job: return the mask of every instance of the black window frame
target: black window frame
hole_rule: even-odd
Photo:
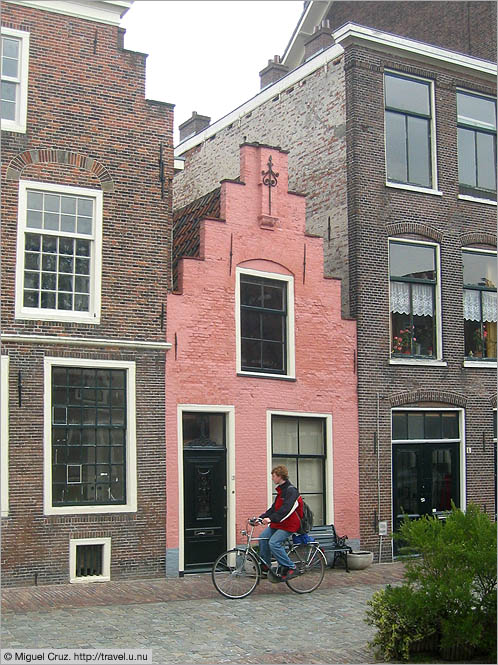
[[[457,146],[459,165],[459,171],[458,175],[459,183],[459,194],[493,201],[497,201],[496,178],[497,172],[496,168],[497,152],[496,104],[497,101],[495,97],[490,96],[465,90],[457,90],[456,95],[457,121],[457,135],[458,137]],[[458,114],[458,98],[463,95],[470,97],[484,99],[494,102],[495,108],[495,125],[494,129],[483,126],[469,120],[467,121]],[[479,172],[478,163],[479,156],[477,142],[479,134],[493,137],[493,143],[494,157],[492,161],[495,170],[494,175],[495,189],[490,189],[479,186],[478,177]],[[459,130],[464,130],[468,132],[472,132],[474,136],[475,181],[475,186],[460,182],[460,171],[461,149],[459,137]]]
[[[241,272],[239,283],[240,305],[240,353],[241,371],[246,372],[284,376],[288,374],[288,312],[289,284],[287,280],[270,278],[256,275],[249,273]],[[282,317],[282,342],[280,342],[282,349],[282,368],[280,369],[264,366],[263,351],[264,343],[278,343],[274,340],[265,339],[262,330],[265,315]],[[261,306],[250,305],[243,302],[243,287],[244,283],[259,284],[264,291],[265,286],[280,289],[282,294],[282,310]],[[245,340],[259,343],[261,361],[259,366],[244,363],[243,345]],[[250,337],[244,334],[244,312],[250,312],[259,315],[260,337]]]
[[[386,164],[386,179],[387,183],[397,184],[426,189],[434,189],[435,174],[433,138],[433,132],[434,110],[432,90],[433,82],[427,79],[424,79],[391,71],[384,71],[384,113]],[[409,110],[389,105],[386,98],[386,79],[388,77],[401,79],[415,82],[426,85],[428,92],[429,114]],[[424,184],[410,180],[410,161],[409,156],[410,148],[408,134],[408,118],[416,118],[426,120],[428,128],[427,138],[428,154],[428,184]],[[387,121],[386,118],[388,113],[404,116],[405,120],[406,172],[406,179],[393,177],[389,172],[388,137]]]
[[[113,506],[126,505],[127,501],[128,390],[126,370],[121,368],[54,365],[51,371],[51,472],[52,507]],[[64,499],[69,486],[79,486],[81,495],[85,487],[89,493],[94,491],[94,499]],[[119,478],[123,497],[115,500],[112,495],[113,475],[118,469],[122,472]],[[85,423],[85,413],[89,414],[94,411],[95,423]],[[107,372],[109,379],[108,383],[99,383],[97,376]],[[107,404],[99,400],[99,390],[104,395],[107,390]],[[108,480],[98,482],[99,475],[107,472]],[[90,385],[88,379],[92,372],[95,378],[94,385]],[[98,498],[99,489],[103,492],[107,491],[107,497]],[[118,405],[112,403],[113,391],[118,399]],[[62,500],[58,499],[58,488],[62,488]],[[80,373],[81,378],[79,383],[69,376],[76,377]],[[60,378],[54,379],[58,373],[60,377],[65,372],[65,382]],[[69,422],[76,420],[79,409],[81,422]],[[108,412],[108,423],[98,421],[107,419],[104,411]],[[113,417],[123,421],[113,423]],[[69,474],[73,474],[73,481],[69,482]],[[96,397],[91,400],[92,390]],[[115,484],[114,492],[120,488]],[[107,438],[108,444],[101,443]],[[103,459],[105,450],[108,456]],[[65,392],[65,402],[62,398]],[[118,459],[113,459],[115,453]],[[93,439],[93,444],[88,443]]]

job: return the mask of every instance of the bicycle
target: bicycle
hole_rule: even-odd
[[[218,592],[225,597],[231,599],[240,599],[248,596],[255,590],[262,576],[262,567],[265,563],[258,552],[254,548],[251,542],[261,540],[252,536],[256,526],[262,524],[262,520],[258,518],[248,518],[245,529],[241,529],[241,534],[247,538],[246,544],[237,546],[219,555],[213,565],[212,572],[213,583]],[[323,580],[326,564],[326,558],[318,542],[314,541],[307,544],[290,544],[288,554],[291,559],[296,565],[300,575],[285,581],[288,587],[293,591],[300,594],[309,593],[317,589]],[[267,576],[276,576],[271,567]]]

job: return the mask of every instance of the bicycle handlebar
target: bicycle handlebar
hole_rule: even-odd
[[[255,526],[263,523],[262,519],[258,517],[254,516],[255,517],[248,518],[248,522],[253,526]]]

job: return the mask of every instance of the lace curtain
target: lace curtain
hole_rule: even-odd
[[[463,294],[463,305],[464,319],[472,321],[481,321],[481,314],[480,293],[482,293],[482,320],[486,322],[497,322],[497,293],[493,292],[464,289]]]
[[[411,311],[415,316],[433,316],[433,287],[425,284],[410,284],[403,282],[391,281],[391,312],[403,314],[410,314]],[[410,285],[412,290],[412,309],[410,306]]]

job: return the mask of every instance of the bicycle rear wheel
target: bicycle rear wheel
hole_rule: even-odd
[[[295,545],[289,552],[290,559],[295,562],[297,568],[301,574],[286,581],[287,586],[293,591],[300,594],[309,593],[313,591],[320,586],[324,576],[326,564],[325,556],[318,546],[310,545]]]
[[[213,565],[212,572],[212,579],[215,587],[220,594],[227,598],[234,599],[244,598],[254,591],[259,582],[260,576],[260,572],[259,565],[255,556],[250,552],[237,549],[233,549],[223,553],[218,557]]]

